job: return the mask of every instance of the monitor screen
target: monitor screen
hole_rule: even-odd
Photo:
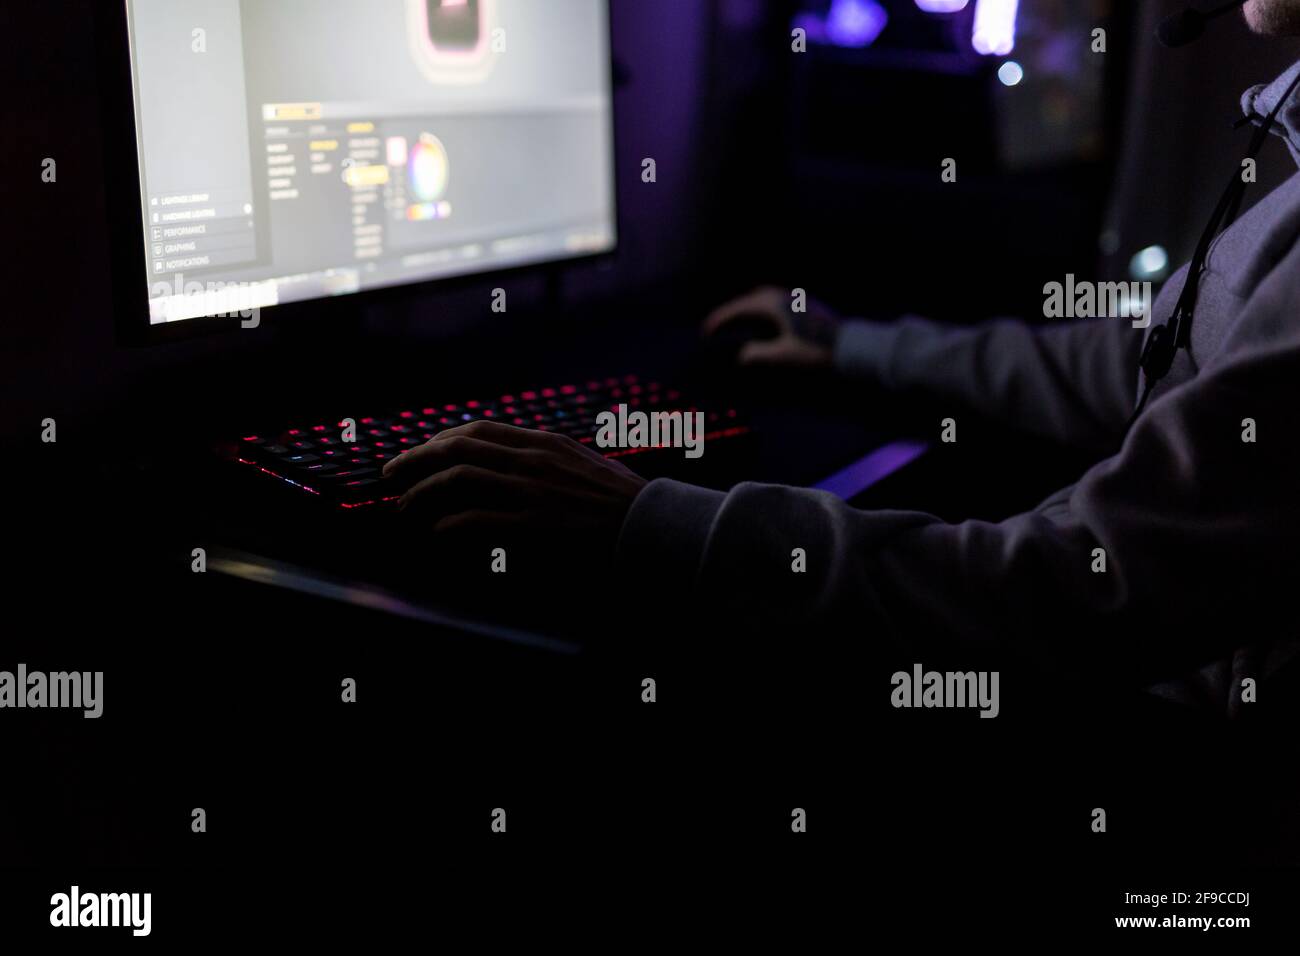
[[[616,242],[608,0],[127,0],[151,322],[160,324],[378,288],[609,252]]]

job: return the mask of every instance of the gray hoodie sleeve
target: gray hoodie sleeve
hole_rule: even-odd
[[[951,524],[921,512],[859,511],[823,492],[749,483],[722,494],[663,479],[650,483],[632,505],[617,549],[621,569],[655,594],[706,593],[710,602],[745,619],[795,621],[792,641],[834,634],[903,648],[920,660],[935,646],[995,651],[1003,658],[1074,669],[1084,662],[1150,660],[1170,668],[1231,649],[1240,634],[1198,626],[1228,608],[1244,609],[1288,591],[1266,584],[1279,576],[1278,556],[1292,554],[1300,516],[1300,460],[1294,425],[1296,384],[1300,374],[1300,249],[1295,249],[1257,289],[1219,352],[1197,377],[1155,398],[1127,436],[1119,452],[1090,469],[1058,508],[1022,514],[1000,523],[977,521]],[[1042,372],[1023,367],[987,378],[988,364],[957,352],[975,378],[959,388],[963,394],[992,403],[1048,426],[1058,417],[1091,428],[1116,422],[1125,410],[1117,372],[1095,369],[1112,393],[1102,402],[1065,383],[1017,394],[1017,382],[1087,374],[1096,360],[1073,362],[1061,352],[1046,353]],[[943,354],[947,346],[927,331],[922,346],[901,330],[880,367],[889,383],[918,382],[925,376],[900,370],[920,353]],[[791,572],[794,548],[806,551],[807,573]],[[1243,419],[1257,422],[1258,442],[1243,442]],[[1053,417],[1030,407],[1050,394]],[[1210,647],[1193,646],[1193,637],[1208,631]],[[986,350],[1004,339],[983,332]],[[1097,572],[1097,549],[1104,550],[1105,572]],[[1158,626],[1132,626],[1132,620],[1156,621]]]
[[[999,320],[968,328],[947,326],[911,316],[887,325],[853,320],[842,326],[835,349],[835,364],[846,376],[861,378],[890,390],[915,389],[960,403],[990,418],[1075,446],[1099,450],[1113,450],[1136,402],[1135,386],[1143,333],[1126,320],[1104,319],[1033,328],[1017,321]]]

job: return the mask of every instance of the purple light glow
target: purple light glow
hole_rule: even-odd
[[[972,44],[976,52],[985,55],[1007,55],[1014,49],[1018,6],[1018,0],[977,0],[972,37]]]
[[[845,47],[868,47],[875,41],[888,23],[889,17],[884,8],[875,0],[834,0],[825,22],[825,36],[833,44]]]
[[[827,491],[847,501],[914,461],[929,449],[929,443],[917,441],[899,441],[881,447],[814,486],[818,490]]]
[[[923,11],[929,13],[943,14],[959,12],[967,7],[969,0],[915,0],[917,7]]]

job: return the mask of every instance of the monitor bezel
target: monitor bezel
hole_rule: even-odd
[[[615,239],[612,248],[454,276],[425,279],[346,294],[291,302],[261,308],[257,328],[243,329],[239,317],[203,317],[157,324],[150,323],[148,284],[148,256],[140,177],[140,164],[127,0],[97,4],[95,26],[102,125],[105,206],[109,228],[110,295],[117,341],[126,346],[150,345],[207,336],[296,327],[306,323],[327,322],[356,315],[374,303],[410,300],[436,292],[453,292],[497,279],[526,279],[568,268],[616,260],[622,245],[615,83],[613,13],[608,0],[604,0],[609,55],[604,68],[610,97],[611,203]]]

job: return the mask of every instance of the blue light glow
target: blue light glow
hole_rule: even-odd
[[[1134,256],[1130,268],[1133,278],[1141,280],[1149,280],[1161,278],[1165,275],[1169,265],[1169,258],[1165,249],[1157,244],[1143,249]]]
[[[875,0],[833,0],[825,25],[826,38],[833,44],[845,47],[866,47],[874,43],[889,21],[888,12]]]
[[[999,80],[1006,86],[1013,87],[1019,84],[1024,79],[1024,71],[1020,64],[1015,61],[1007,61],[1001,65],[998,71]]]

